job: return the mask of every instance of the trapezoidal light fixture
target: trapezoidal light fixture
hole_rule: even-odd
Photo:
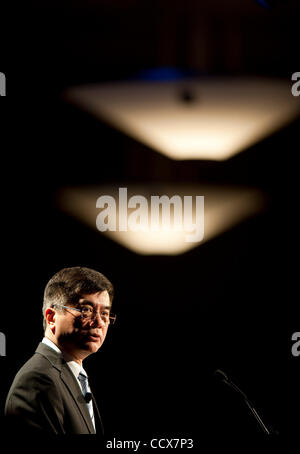
[[[177,255],[197,247],[264,209],[267,202],[266,197],[255,188],[211,185],[149,185],[145,186],[130,185],[126,187],[108,186],[93,186],[71,187],[62,188],[57,195],[57,202],[61,210],[123,246],[136,253],[146,255]]]
[[[299,100],[291,95],[290,81],[259,78],[220,78],[213,77],[204,79],[191,79],[167,82],[159,82],[137,81],[95,84],[69,88],[64,94],[65,99],[90,112],[106,123],[155,150],[173,159],[179,160],[192,159],[215,160],[219,161],[227,159],[258,142],[289,123],[300,114]]]

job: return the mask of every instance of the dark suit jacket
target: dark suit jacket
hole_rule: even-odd
[[[7,427],[13,427],[15,433],[32,431],[51,434],[94,434],[95,432],[91,418],[79,384],[62,356],[45,344],[40,343],[34,355],[24,364],[15,377],[7,397],[5,408]],[[99,412],[94,398],[92,395],[97,434],[103,435],[103,429]]]

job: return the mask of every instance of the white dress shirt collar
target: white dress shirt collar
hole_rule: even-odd
[[[65,352],[62,352],[55,343],[48,338],[46,337],[45,336],[41,342],[45,344],[54,350],[58,353],[62,354],[63,357],[73,373],[77,380],[80,372],[87,376],[87,374],[83,367],[73,359],[70,355]]]

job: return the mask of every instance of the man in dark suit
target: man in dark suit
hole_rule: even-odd
[[[98,351],[105,339],[109,325],[114,323],[116,317],[111,313],[111,306],[114,292],[113,287],[107,278],[97,271],[82,267],[75,267],[62,269],[52,277],[45,288],[43,310],[45,334],[35,353],[24,365],[17,374],[8,393],[5,408],[5,413],[8,427],[13,427],[15,433],[32,431],[48,434],[103,434],[103,428],[99,411],[90,389],[87,375],[82,365],[82,361],[89,355]]]

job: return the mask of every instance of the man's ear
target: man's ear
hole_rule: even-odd
[[[48,326],[53,333],[54,334],[55,332],[56,312],[53,308],[47,308],[45,312],[45,317],[47,324],[47,328]]]

